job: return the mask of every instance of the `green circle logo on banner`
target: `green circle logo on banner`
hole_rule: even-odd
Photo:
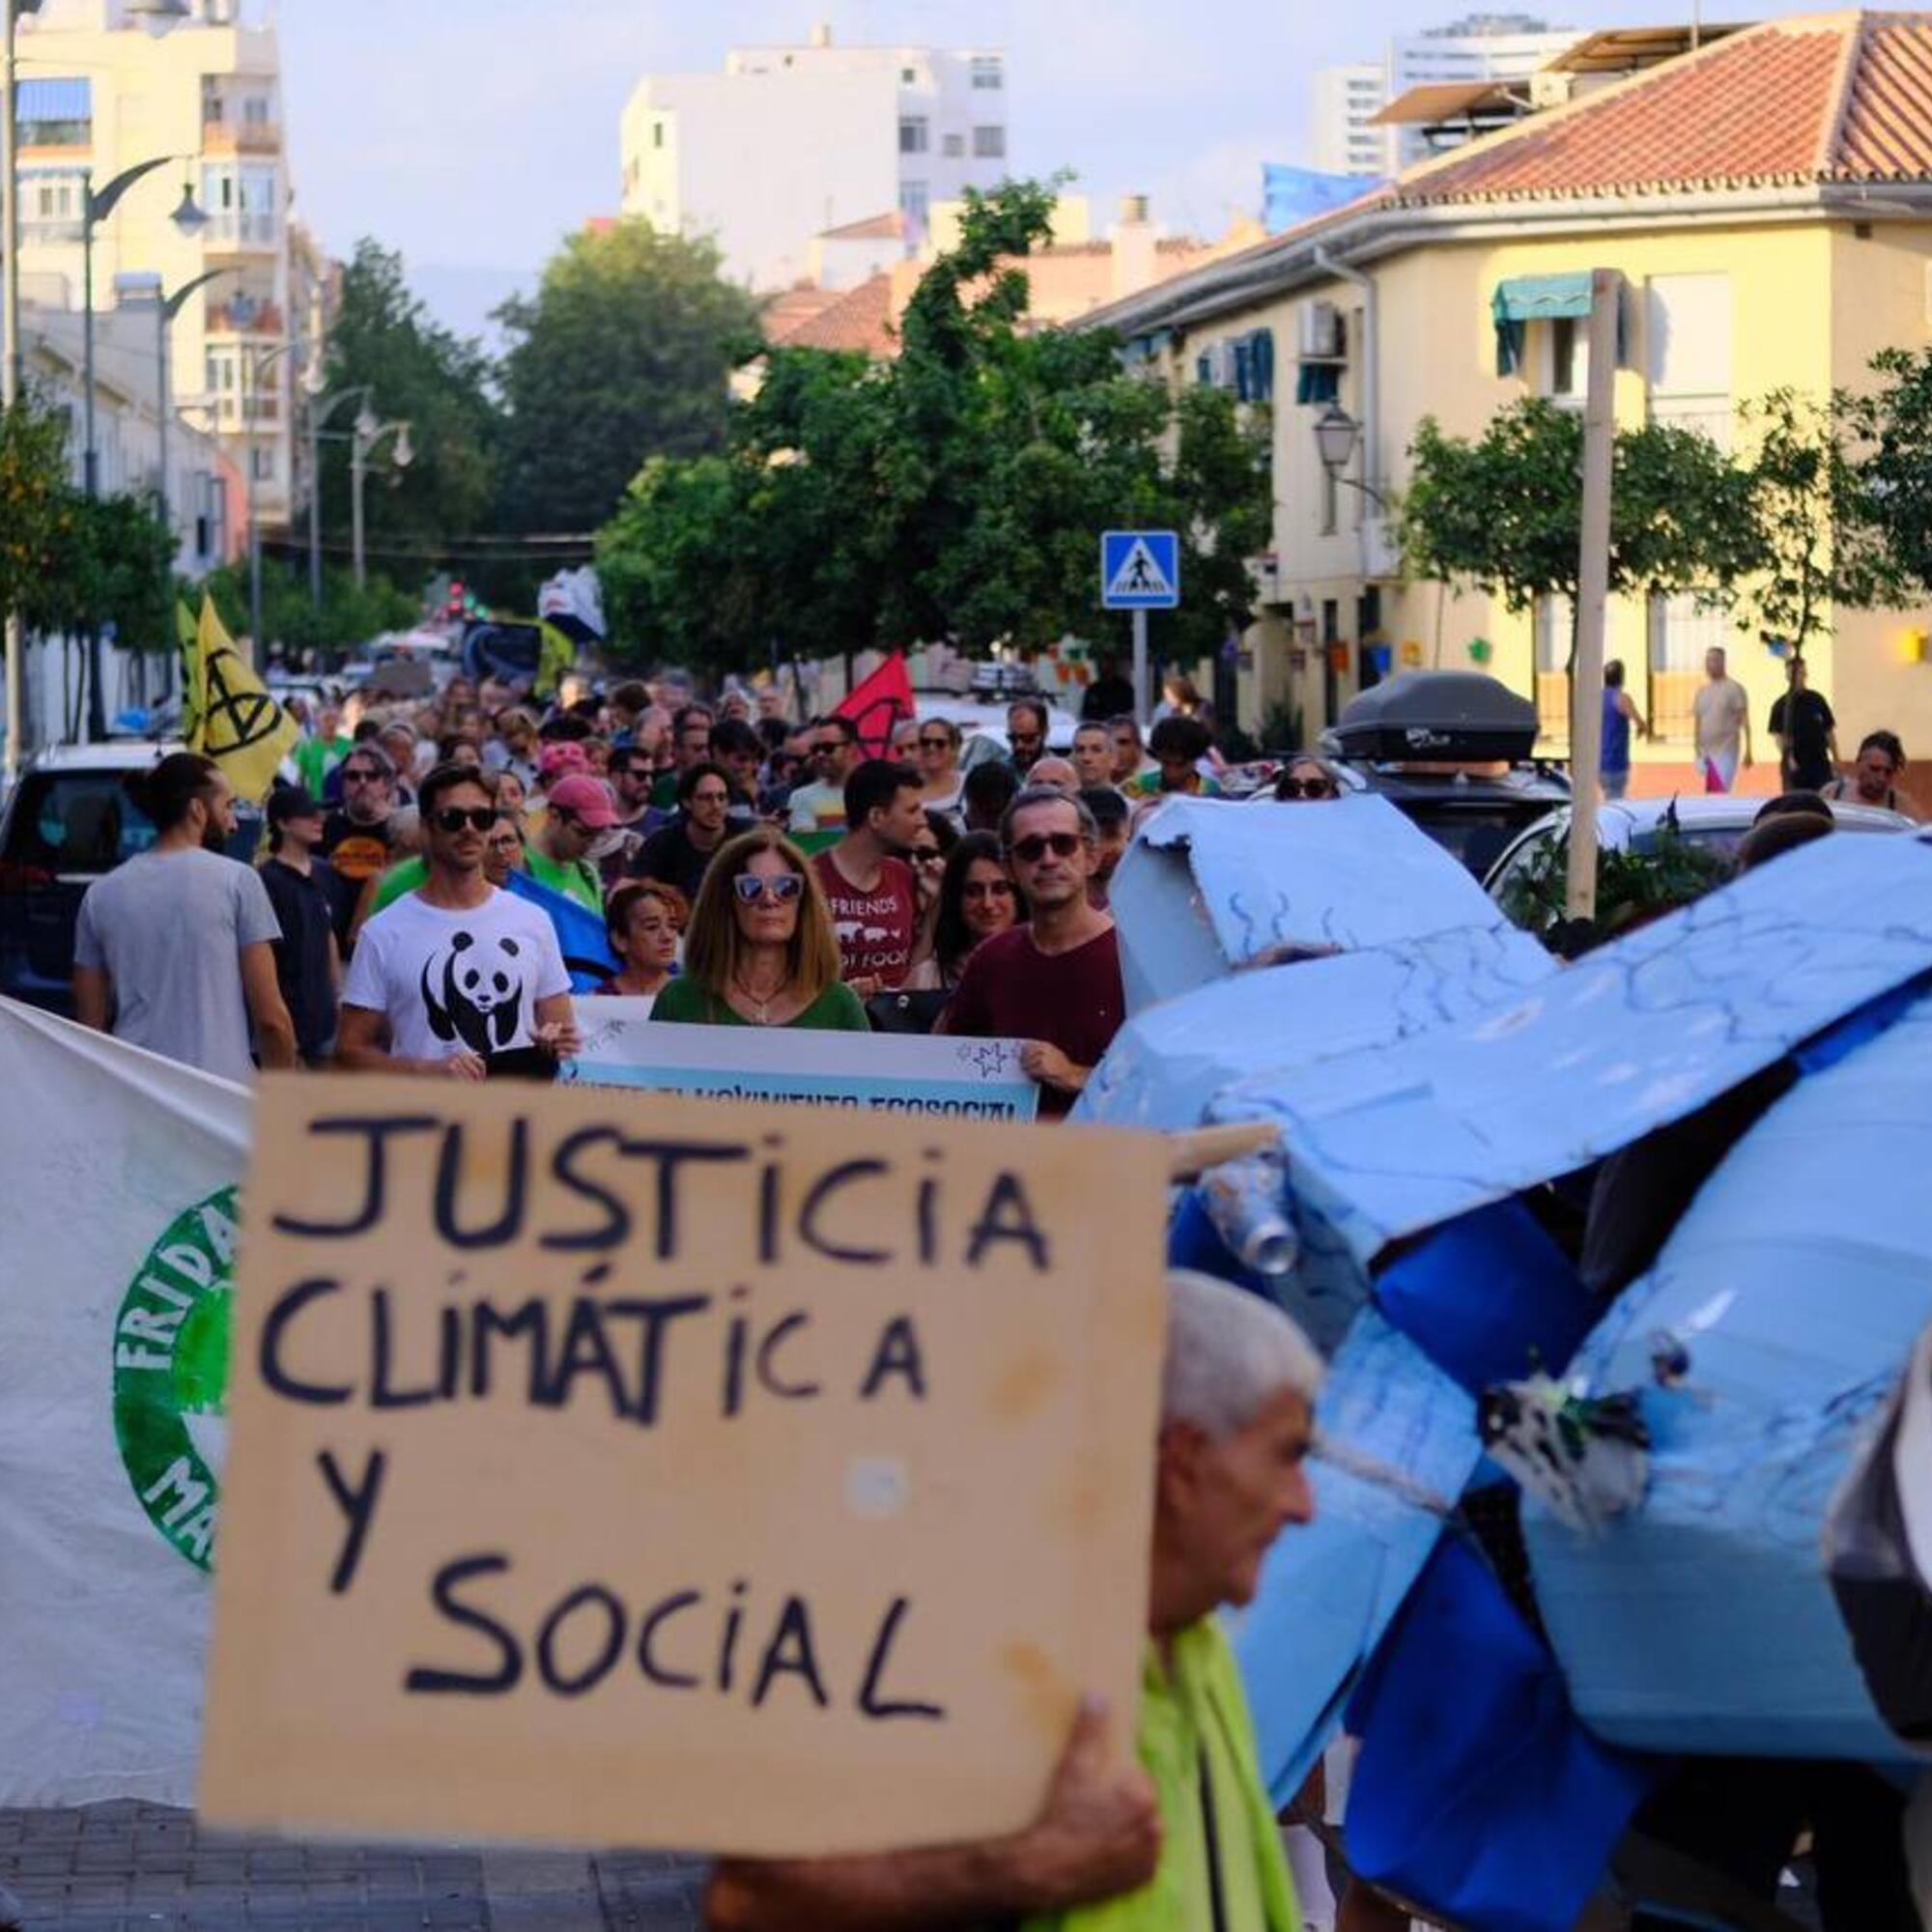
[[[114,1423],[121,1455],[138,1502],[157,1532],[197,1569],[209,1570],[214,1537],[226,1431],[225,1416],[238,1190],[229,1185],[181,1212],[150,1250],[122,1299],[113,1336]]]

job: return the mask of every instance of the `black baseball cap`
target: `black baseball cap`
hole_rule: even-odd
[[[281,825],[293,820],[326,816],[326,809],[304,788],[298,786],[279,786],[272,791],[268,803],[267,814],[270,825]]]

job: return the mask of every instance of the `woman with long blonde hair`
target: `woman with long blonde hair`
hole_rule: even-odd
[[[697,895],[685,939],[684,972],[659,994],[651,1017],[654,1021],[869,1031],[862,1002],[840,980],[839,953],[829,909],[805,855],[779,832],[764,826],[730,840],[714,856]]]

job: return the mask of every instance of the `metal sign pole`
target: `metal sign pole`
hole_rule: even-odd
[[[1616,270],[1597,270],[1592,272],[1592,298],[1588,335],[1588,374],[1582,466],[1582,496],[1576,645],[1571,693],[1571,815],[1566,909],[1572,920],[1593,919],[1596,907],[1597,830],[1603,718],[1604,660],[1615,420],[1616,323],[1623,277]]]
[[[1150,709],[1148,644],[1148,617],[1145,609],[1136,609],[1131,612],[1132,632],[1132,671],[1135,717],[1144,731],[1148,727]]]

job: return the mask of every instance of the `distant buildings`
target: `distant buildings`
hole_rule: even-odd
[[[245,478],[251,470],[262,523],[285,525],[307,487],[298,469],[304,445],[294,434],[293,384],[320,327],[327,268],[291,218],[292,188],[285,146],[277,38],[272,26],[245,22],[239,0],[194,0],[194,16],[157,40],[126,17],[121,0],[51,0],[19,22],[22,297],[43,309],[78,311],[83,305],[82,212],[89,175],[97,191],[124,170],[161,156],[169,160],[130,187],[94,233],[94,307],[111,311],[120,294],[146,308],[145,323],[98,333],[99,379],[135,388],[156,382],[156,372],[131,365],[156,338],[155,289],[169,297],[211,271],[214,278],[182,304],[169,332],[172,401],[217,437]],[[131,488],[149,481],[135,456],[101,440],[101,488]],[[210,219],[197,236],[183,235],[171,219],[186,187]],[[262,369],[259,385],[248,384],[247,357],[295,339],[304,346]],[[171,479],[170,497],[184,501],[185,479]]]
[[[622,213],[646,218],[663,231],[716,235],[729,274],[760,290],[787,289],[811,274],[813,238],[844,238],[903,260],[923,243],[935,205],[957,199],[966,187],[992,188],[1007,177],[1009,132],[1006,61],[1000,51],[835,45],[830,27],[819,25],[803,46],[733,49],[718,74],[645,77],[639,82],[621,117]],[[849,258],[863,247],[832,250]]]
[[[1438,29],[1390,39],[1379,60],[1318,69],[1314,78],[1314,169],[1323,172],[1376,178],[1392,176],[1434,151],[1419,126],[1378,126],[1377,117],[1392,102],[1415,87],[1522,81],[1583,37],[1577,31],[1549,28],[1544,21],[1520,14],[1474,14]]]

